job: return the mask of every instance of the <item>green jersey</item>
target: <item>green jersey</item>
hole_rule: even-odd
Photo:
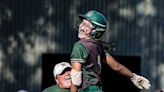
[[[75,43],[71,54],[71,63],[79,61],[77,62],[79,62],[83,64],[82,71],[83,76],[82,79],[83,77],[82,83],[83,81],[81,89],[85,89],[92,85],[99,86],[101,86],[101,80],[100,76],[101,70],[101,64],[102,60],[105,56],[105,54],[102,47],[101,43],[98,42],[93,40],[83,40],[85,39],[81,40]]]
[[[61,88],[57,85],[52,85],[54,86],[51,86],[43,90],[42,92],[70,92],[70,89],[65,89]]]

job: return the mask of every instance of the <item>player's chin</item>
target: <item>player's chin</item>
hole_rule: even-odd
[[[82,33],[79,33],[78,35],[78,39],[79,37],[81,39],[86,37],[87,36]]]
[[[70,88],[71,86],[71,82],[66,82],[65,84],[65,88]]]
[[[81,36],[79,33],[78,38],[82,39],[80,38],[84,38],[82,34]]]

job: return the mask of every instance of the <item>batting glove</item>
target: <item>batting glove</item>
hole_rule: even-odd
[[[140,89],[149,89],[151,85],[150,84],[149,80],[142,76],[138,75],[134,73],[133,72],[134,76],[131,78],[130,78],[134,85]]]

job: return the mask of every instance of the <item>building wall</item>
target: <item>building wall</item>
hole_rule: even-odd
[[[70,54],[74,42],[78,40],[77,36],[77,32],[75,28],[78,22],[78,15],[92,9],[102,12],[107,18],[108,22],[108,28],[106,33],[103,37],[103,40],[107,42],[114,42],[116,50],[110,53],[115,55],[130,56],[141,56],[141,74],[145,76],[151,80],[152,87],[148,92],[154,92],[155,90],[164,88],[164,64],[163,60],[164,50],[164,33],[163,20],[164,16],[163,11],[164,9],[163,4],[163,0],[100,0],[1,0],[0,3],[0,92],[16,92],[17,90],[24,89],[30,92],[37,92],[41,91],[42,77],[42,64],[41,55],[44,53],[65,53]]]

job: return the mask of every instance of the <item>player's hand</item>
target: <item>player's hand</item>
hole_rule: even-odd
[[[149,89],[151,85],[150,84],[149,80],[142,76],[138,75],[134,73],[134,75],[131,79],[131,80],[135,86],[136,86],[140,89]]]

